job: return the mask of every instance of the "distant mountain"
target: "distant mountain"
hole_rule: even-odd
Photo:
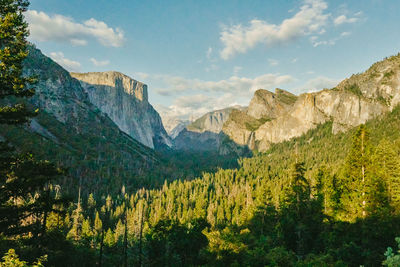
[[[181,131],[185,129],[185,127],[191,123],[192,122],[188,120],[184,120],[173,118],[168,118],[163,120],[163,124],[168,134],[172,139],[176,138],[176,137]]]
[[[25,73],[37,75],[39,83],[35,84],[36,94],[29,101],[29,105],[40,110],[39,114],[27,127],[4,126],[0,127],[0,138],[8,140],[20,150],[33,152],[37,157],[50,160],[69,170],[67,177],[60,182],[66,191],[73,185],[81,184],[84,191],[103,192],[117,191],[124,185],[128,187],[137,187],[146,185],[149,181],[147,177],[156,164],[159,165],[159,161],[153,150],[143,145],[119,129],[117,125],[104,113],[91,103],[90,97],[78,81],[70,76],[68,72],[37,49],[30,47],[28,57],[25,61]]]
[[[171,148],[172,144],[170,138],[165,130],[160,117],[157,112],[148,101],[147,85],[137,81],[121,73],[113,71],[107,72],[77,73],[71,73],[71,76],[79,80],[81,85],[89,97],[90,102],[92,103],[103,112],[108,115],[119,128],[130,136],[148,147],[157,149],[166,146]]]
[[[193,150],[221,150],[221,144],[233,143],[240,147],[245,146],[253,150],[266,151],[272,144],[282,142],[301,135],[325,122],[332,122],[332,132],[336,133],[344,131],[388,112],[400,103],[400,54],[375,63],[364,73],[354,75],[338,84],[335,88],[322,90],[318,92],[302,94],[298,96],[284,90],[277,88],[274,93],[263,89],[257,90],[247,108],[229,108],[208,113],[189,125],[175,138],[174,142],[176,149]],[[228,153],[225,146],[224,153]]]
[[[174,148],[178,150],[195,151],[220,151],[221,154],[235,153],[240,154],[245,153],[242,146],[236,146],[236,144],[232,143],[222,131],[223,125],[228,119],[232,111],[239,110],[244,110],[245,108],[238,106],[236,106],[210,112],[207,113],[190,124],[183,130],[179,134],[174,140]]]
[[[319,92],[303,94],[297,97],[286,92],[278,91],[274,94],[265,90],[257,91],[250,104],[246,113],[240,112],[231,113],[229,120],[224,124],[223,131],[234,142],[241,145],[246,145],[253,149],[264,151],[268,149],[272,143],[278,143],[299,136],[323,123],[330,121],[333,123],[332,128],[333,133],[344,131],[390,111],[400,103],[400,54],[376,63],[363,73],[351,76],[332,89],[325,89]]]

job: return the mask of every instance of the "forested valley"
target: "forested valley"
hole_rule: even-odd
[[[120,187],[107,190],[107,183],[97,190],[89,191],[84,188],[84,182],[70,181],[65,169],[52,162],[52,157],[45,160],[5,140],[0,140],[0,242],[1,266],[382,266],[400,266],[400,135],[400,106],[390,112],[344,132],[332,134],[332,121],[320,124],[300,137],[272,145],[266,152],[254,151],[246,157],[220,156],[216,153],[187,153],[161,152],[166,162],[162,170],[153,171],[160,176],[142,187],[125,186],[122,179],[118,180]],[[9,127],[16,133],[39,114],[24,100],[35,95],[35,77],[23,75],[23,63],[28,54],[27,27],[23,14],[30,4],[26,1],[0,0],[0,127]]]

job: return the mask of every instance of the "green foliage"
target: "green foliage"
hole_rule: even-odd
[[[284,103],[288,105],[292,105],[297,99],[298,98],[297,96],[284,91],[280,89],[276,89],[276,96],[279,101],[280,102]]]
[[[394,74],[393,70],[391,70],[389,71],[384,73],[383,77],[385,78],[389,78],[394,75]]]
[[[394,250],[390,247],[388,247],[386,252],[385,253],[386,259],[382,264],[389,267],[395,267],[400,266],[400,251],[397,252],[397,253],[393,251]],[[396,241],[400,250],[400,238],[398,237],[397,236]]]
[[[46,255],[39,258],[36,261],[33,265],[28,265],[25,261],[21,261],[16,253],[14,249],[9,249],[7,253],[3,256],[3,260],[0,264],[1,267],[44,267],[43,263],[47,261],[47,257]]]
[[[0,2],[0,102],[0,124],[20,124],[28,121],[29,117],[34,115],[35,113],[28,110],[22,102],[14,103],[7,101],[10,97],[25,97],[33,95],[34,90],[26,87],[35,81],[34,77],[27,77],[22,75],[23,68],[22,65],[24,60],[27,56],[27,43],[26,38],[29,33],[27,28],[27,24],[24,20],[23,12],[27,10],[29,3],[28,1],[2,0]]]
[[[362,92],[357,84],[352,84],[347,86],[343,89],[350,92],[358,96],[363,96]]]
[[[251,131],[255,131],[256,130],[262,125],[271,120],[270,118],[264,117],[266,118],[261,118],[257,120],[252,120],[245,123],[247,129]]]

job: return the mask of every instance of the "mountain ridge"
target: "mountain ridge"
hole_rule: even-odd
[[[89,96],[90,101],[113,120],[121,130],[148,147],[157,149],[163,147],[171,147],[172,143],[162,123],[161,117],[158,113],[148,101],[148,88],[146,84],[135,80],[124,74],[114,71],[108,71],[106,72],[72,73],[70,75],[79,81],[81,85]]]

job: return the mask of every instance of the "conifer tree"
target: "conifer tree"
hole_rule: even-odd
[[[32,233],[36,235],[40,233],[44,236],[48,216],[54,209],[55,200],[50,191],[50,184],[53,179],[62,173],[54,165],[47,161],[38,161],[30,154],[16,154],[15,149],[5,142],[0,142],[0,233],[9,236]],[[28,34],[27,24],[24,19],[23,13],[27,10],[29,2],[25,0],[0,0],[0,126],[7,124],[20,125],[27,122],[37,112],[32,112],[25,106],[23,98],[32,96],[35,91],[30,87],[35,81],[35,77],[23,76],[23,61],[28,56],[26,38]]]
[[[365,125],[360,125],[353,137],[352,145],[348,155],[347,156],[344,171],[344,177],[343,182],[344,192],[342,196],[342,203],[346,211],[346,219],[351,220],[358,218],[365,218],[367,215],[367,193],[370,182],[368,179],[370,177],[371,157],[371,145],[369,141],[369,133]]]
[[[35,78],[23,76],[23,60],[28,56],[27,47],[28,26],[24,19],[23,13],[28,9],[29,2],[25,0],[0,0],[0,124],[19,124],[28,122],[30,117],[36,114],[29,110],[20,98],[32,96],[34,91],[29,85],[35,83]],[[15,101],[16,96],[19,100]],[[14,99],[9,98],[14,97]]]
[[[382,139],[379,143],[375,150],[372,158],[373,166],[373,171],[372,178],[375,182],[375,184],[383,190],[373,190],[372,194],[374,192],[376,197],[378,197],[377,193],[381,191],[381,196],[375,200],[374,208],[385,208],[384,205],[385,203],[389,202],[396,211],[400,211],[400,163],[398,155],[394,149],[394,145],[386,139]]]

